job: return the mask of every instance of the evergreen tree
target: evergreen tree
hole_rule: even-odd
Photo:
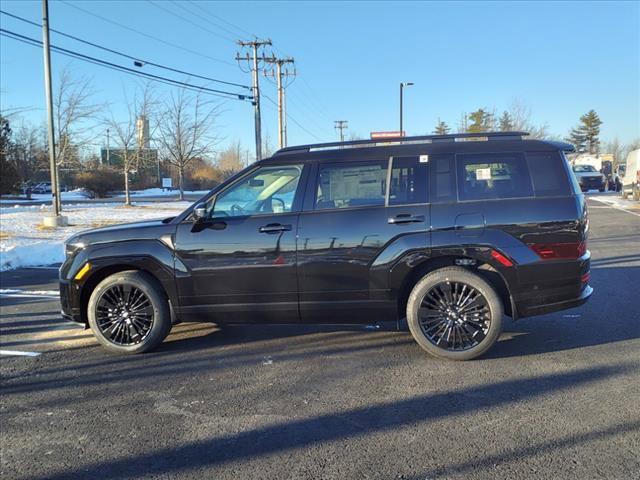
[[[13,147],[11,140],[11,134],[12,132],[8,120],[5,118],[0,116],[0,194],[12,193],[16,190],[19,183],[19,176],[14,166],[9,160],[9,154]]]
[[[472,133],[478,133],[492,131],[494,128],[494,117],[492,113],[488,112],[481,108],[476,111],[469,114],[469,119],[472,123],[467,127],[467,132]]]
[[[600,151],[600,138],[599,140],[600,126],[603,124],[598,115],[593,109],[580,117],[580,124],[576,127],[572,129],[567,140],[574,144],[578,153],[586,153],[599,155]]]
[[[438,119],[438,122],[433,133],[439,135],[445,135],[449,133],[450,132],[450,128],[445,122]]]
[[[508,111],[504,111],[501,116],[499,120],[499,127],[500,131],[504,132],[513,131],[514,129],[514,123],[512,118]]]

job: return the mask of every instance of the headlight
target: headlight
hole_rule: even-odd
[[[70,257],[76,254],[80,251],[85,248],[85,244],[81,242],[77,242],[73,243],[65,243],[65,253],[66,257]]]

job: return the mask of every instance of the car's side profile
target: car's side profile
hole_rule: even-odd
[[[100,342],[113,351],[136,353],[153,349],[165,338],[174,322],[195,319],[220,323],[372,323],[394,321],[400,329],[406,323],[418,344],[436,356],[457,360],[476,358],[492,346],[501,332],[503,315],[518,318],[573,307],[585,302],[593,291],[588,284],[590,255],[586,248],[588,224],[585,200],[564,156],[569,144],[522,139],[521,132],[401,138],[381,145],[363,141],[286,148],[238,173],[175,218],[102,228],[77,235],[66,242],[67,258],[60,270],[62,314],[91,327]]]

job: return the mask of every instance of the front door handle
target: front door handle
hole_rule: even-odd
[[[425,216],[423,215],[399,214],[388,218],[388,223],[391,224],[419,223],[425,222]]]
[[[276,223],[272,223],[274,224],[269,224],[261,227],[259,228],[259,232],[264,233],[274,233],[286,231],[290,231],[293,227],[291,225],[287,225]]]

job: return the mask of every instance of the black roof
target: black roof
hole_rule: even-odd
[[[346,156],[352,157],[355,152],[361,159],[383,155],[413,155],[423,153],[461,153],[532,150],[532,148],[543,151],[558,150],[570,151],[574,149],[573,145],[563,142],[536,140],[522,140],[529,133],[523,132],[483,132],[481,133],[464,133],[444,135],[432,135],[408,137],[402,137],[322,143],[287,147],[279,150],[270,158],[263,161],[277,161],[288,160],[295,155],[297,160],[324,158],[329,159],[339,159]]]

